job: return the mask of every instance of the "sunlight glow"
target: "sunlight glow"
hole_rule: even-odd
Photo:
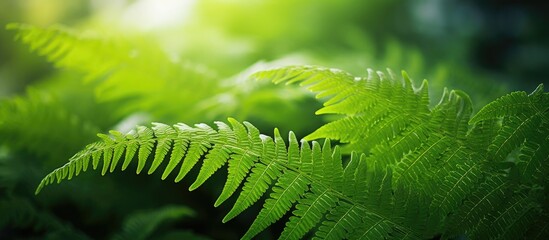
[[[145,30],[150,30],[160,28],[167,28],[181,25],[188,18],[192,11],[194,5],[196,1],[194,0],[141,0],[131,5],[124,14],[122,21],[126,24],[137,26]]]
[[[196,0],[142,0],[131,2],[122,0],[112,1],[96,0],[92,3],[95,9],[102,12],[105,18],[116,20],[123,26],[146,31],[154,30],[158,30],[180,26],[189,19],[193,11]]]

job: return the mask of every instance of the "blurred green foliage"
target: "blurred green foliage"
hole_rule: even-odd
[[[241,222],[251,222],[252,214],[225,225],[209,219],[218,219],[221,211],[209,208],[221,184],[211,183],[191,197],[177,184],[160,184],[159,177],[136,176],[127,173],[98,179],[82,177],[76,183],[66,184],[38,197],[32,195],[39,179],[52,169],[64,163],[69,156],[93,140],[95,133],[111,129],[126,130],[137,124],[153,121],[199,123],[232,117],[252,122],[265,133],[277,127],[286,132],[293,129],[300,138],[314,131],[327,120],[313,115],[320,104],[303,89],[287,88],[249,80],[248,74],[268,67],[295,64],[323,65],[343,69],[357,75],[365,75],[365,68],[405,70],[413,77],[429,79],[434,99],[438,99],[444,87],[464,90],[471,95],[475,109],[512,90],[532,91],[537,84],[547,82],[543,72],[549,65],[549,50],[546,15],[538,9],[527,4],[502,5],[498,2],[453,1],[323,0],[234,1],[220,0],[192,1],[20,0],[0,1],[0,25],[6,26],[10,23],[25,23],[0,32],[0,215],[0,238],[109,238],[122,231],[124,219],[141,208],[157,209],[168,204],[185,204],[197,212],[193,222],[163,227],[174,231],[161,236],[153,230],[147,232],[158,238],[206,235],[215,239],[232,239],[242,235]],[[267,231],[261,238],[273,238]],[[191,229],[183,232],[174,229]]]

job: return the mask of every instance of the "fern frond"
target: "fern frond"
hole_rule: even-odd
[[[340,70],[308,66],[303,67],[288,67],[264,71],[254,74],[254,78],[271,80],[276,83],[286,82],[287,84],[298,82],[317,94],[317,98],[327,98],[323,108],[317,111],[317,114],[342,114],[346,117],[327,124],[306,137],[306,139],[328,138],[351,144],[351,149],[368,153],[373,146],[389,139],[393,139],[410,128],[413,123],[420,123],[426,121],[429,111],[428,107],[429,103],[426,82],[419,88],[415,89],[406,73],[403,80],[397,80],[392,72],[383,73],[370,70],[367,78],[354,77],[347,73]]]
[[[531,184],[538,184],[541,186],[545,186],[549,183],[549,179],[546,178],[549,173],[549,165],[546,163],[549,162],[549,134],[544,139],[529,141],[528,140],[523,143],[520,148],[521,151],[516,164],[517,164],[518,171],[521,178],[521,183],[530,185]],[[532,138],[536,138],[533,135]],[[538,136],[542,136],[541,134]]]
[[[475,231],[470,234],[471,238],[486,239],[486,238],[509,239],[518,239],[522,237],[525,229],[532,225],[541,212],[540,206],[526,196],[516,194],[502,206],[492,213],[487,216],[483,219],[480,219],[480,224],[476,227]]]
[[[532,115],[542,115],[546,114],[549,107],[547,103],[549,100],[549,93],[544,92],[544,87],[541,83],[531,94],[521,91],[512,93],[499,98],[484,107],[471,119],[470,123],[475,123],[491,119],[497,119],[506,116],[518,116],[523,115],[527,116]]]
[[[471,159],[460,159],[462,163],[457,163],[452,169],[452,171],[448,171],[448,175],[444,176],[438,175],[442,180],[440,185],[437,184],[438,188],[433,196],[433,202],[431,206],[433,212],[439,212],[440,216],[445,216],[449,213],[453,212],[456,208],[461,205],[462,200],[466,198],[476,186],[479,180],[483,178],[483,173],[479,165],[474,163]]]
[[[98,101],[103,102],[124,101],[124,105],[116,112],[122,116],[138,111],[146,111],[159,119],[181,119],[194,120],[202,109],[198,109],[198,102],[218,92],[220,87],[214,79],[214,73],[202,66],[185,62],[175,61],[169,57],[161,47],[153,41],[142,36],[125,37],[100,35],[89,32],[82,33],[62,26],[55,26],[43,28],[24,24],[10,24],[6,27],[17,32],[16,38],[28,45],[40,55],[47,57],[49,61],[59,67],[78,71],[84,74],[86,82],[95,82],[94,88]],[[156,107],[166,102],[175,103],[161,108]],[[178,114],[182,106],[187,110],[184,114]]]
[[[110,135],[100,135],[102,141],[91,144],[71,158],[68,163],[46,176],[37,188],[37,194],[44,186],[67,179],[87,170],[90,160],[93,169],[98,169],[102,163],[102,174],[117,169],[117,163],[123,159],[122,170],[126,169],[133,159],[137,159],[137,174],[144,170],[151,174],[164,168],[162,179],[166,178],[174,171],[179,170],[174,181],[180,181],[195,167],[198,174],[189,189],[194,191],[226,165],[228,173],[224,187],[214,205],[218,206],[239,192],[235,204],[222,221],[229,221],[266,196],[263,206],[243,238],[252,238],[294,209],[280,238],[299,238],[314,230],[315,238],[389,238],[406,239],[431,238],[442,233],[443,237],[468,236],[480,236],[482,228],[503,229],[501,237],[512,236],[514,231],[539,218],[539,206],[546,197],[541,197],[545,183],[547,152],[547,111],[542,111],[493,113],[471,120],[472,103],[464,92],[445,90],[439,103],[431,108],[425,82],[417,90],[405,73],[402,81],[396,79],[391,72],[383,73],[370,71],[369,78],[355,78],[343,71],[312,67],[289,67],[258,72],[254,78],[268,78],[275,82],[300,82],[325,100],[325,106],[318,113],[341,114],[341,118],[328,124],[309,135],[306,139],[327,138],[322,146],[317,141],[299,143],[294,134],[290,133],[289,142],[285,142],[276,129],[273,138],[262,135],[252,124],[229,119],[229,124],[216,121],[216,129],[202,123],[191,127],[181,123],[172,126],[156,123],[151,127],[141,126],[127,134],[112,131]],[[332,147],[331,138],[347,144],[348,149],[357,150],[344,165],[340,146]],[[536,107],[546,106],[547,96],[543,93],[536,92],[531,99]],[[533,174],[533,180],[526,180],[522,174]],[[484,112],[491,112],[490,108],[505,108],[494,105]]]
[[[364,152],[368,155],[367,161],[385,166],[394,165],[394,179],[397,183],[403,174],[410,178],[403,181],[426,182],[434,176],[428,174],[432,168],[450,164],[441,162],[441,158],[454,146],[460,146],[466,140],[469,127],[468,123],[472,112],[472,103],[468,96],[460,91],[449,91],[445,90],[440,102],[434,108],[429,108],[429,98],[425,80],[420,88],[415,88],[405,72],[402,79],[397,79],[391,71],[384,73],[370,70],[367,78],[354,77],[340,70],[305,66],[307,67],[288,67],[264,71],[254,74],[255,78],[271,80],[276,83],[282,82],[291,83],[297,82],[308,87],[312,91],[317,93],[317,97],[325,98],[324,108],[316,112],[322,114],[328,113],[345,115],[342,118],[329,123],[305,138],[326,138],[339,140],[349,144],[348,149]]]
[[[479,122],[474,124],[471,128],[467,134],[467,140],[465,143],[466,146],[471,149],[480,156],[484,157],[488,153],[488,148],[494,139],[497,135],[501,127],[501,121],[495,120],[488,120]]]
[[[357,226],[362,225],[362,217],[365,213],[361,211],[357,207],[347,203],[342,202],[337,206],[326,216],[326,220],[319,228],[319,230],[316,234],[315,239],[343,239]],[[374,228],[377,224],[373,224]]]
[[[541,86],[531,94],[515,93],[505,96],[488,105],[471,119],[472,103],[468,96],[460,91],[444,91],[440,102],[435,107],[429,108],[429,98],[425,88],[415,89],[407,75],[403,74],[404,82],[397,80],[391,72],[386,73],[369,71],[368,78],[356,78],[339,70],[305,66],[307,67],[286,67],[255,73],[254,78],[268,79],[276,83],[285,82],[289,84],[296,82],[306,86],[324,100],[324,107],[317,114],[340,114],[341,118],[327,124],[305,138],[309,139],[322,138],[335,139],[348,144],[348,149],[366,153],[366,162],[371,166],[375,164],[392,169],[389,185],[379,189],[391,189],[396,194],[404,183],[421,194],[408,198],[406,194],[398,196],[382,197],[387,193],[372,191],[366,201],[358,195],[369,207],[381,210],[387,208],[372,203],[373,199],[380,198],[385,200],[404,201],[399,205],[407,205],[417,201],[418,211],[425,215],[413,226],[417,233],[422,232],[426,238],[445,228],[452,229],[457,228],[456,233],[468,232],[472,234],[481,220],[497,207],[494,203],[506,204],[501,198],[516,185],[512,184],[510,175],[499,173],[498,169],[509,168],[510,165],[493,166],[489,161],[504,162],[516,161],[518,170],[512,169],[529,186],[522,186],[530,190],[547,184],[543,179],[547,171],[544,163],[548,155],[539,146],[545,146],[549,119],[548,111],[549,99]],[[413,215],[408,215],[409,209],[395,210],[392,217],[400,216],[406,219],[414,219]],[[378,176],[370,181],[359,180],[366,186],[385,178]],[[361,166],[351,160],[348,167],[356,169]],[[518,151],[518,161],[508,154]],[[350,175],[348,171],[342,174],[346,180]],[[505,216],[503,221],[511,221],[513,217]],[[425,226],[431,226],[430,233]],[[352,193],[351,187],[345,190]],[[477,188],[478,181],[483,183]]]
[[[100,36],[89,32],[85,34],[82,34],[63,26],[57,25],[46,28],[42,28],[26,24],[13,23],[6,26],[7,29],[17,31],[16,39],[28,45],[32,51],[36,51],[40,55],[44,56],[58,67],[69,68],[90,73],[96,77],[111,69],[120,63],[129,61],[135,54],[132,44],[126,44],[124,40],[111,37]]]
[[[420,165],[427,164],[422,168],[415,169],[416,174],[430,168],[434,162],[433,155],[441,156],[456,140],[463,141],[468,130],[468,123],[472,110],[472,104],[467,95],[459,91],[445,91],[440,103],[432,109],[429,108],[429,99],[426,80],[419,89],[414,87],[409,77],[404,72],[401,81],[390,71],[386,73],[369,70],[369,74],[367,78],[354,77],[340,70],[306,66],[307,67],[288,67],[264,71],[254,74],[254,78],[269,79],[276,83],[285,82],[289,84],[296,82],[306,86],[312,91],[317,93],[317,98],[325,98],[324,107],[316,113],[321,114],[342,114],[343,118],[336,120],[325,125],[306,137],[306,139],[326,138],[339,140],[344,143],[350,143],[345,149],[363,152],[369,155],[369,162],[383,163],[383,165],[398,164],[407,155],[416,161],[415,155],[407,153],[419,150],[425,141],[436,142],[437,137],[430,137],[436,128],[438,133],[444,133],[448,138],[444,145],[439,148],[427,148],[435,151],[425,159],[431,159],[431,163],[419,161]],[[402,171],[407,171],[408,167],[402,167]],[[396,170],[397,181],[400,173]],[[409,164],[405,162],[399,164]]]
[[[301,174],[293,172],[285,172],[272,189],[273,192],[265,202],[262,209],[249,229],[242,238],[246,239],[250,239],[282,217],[294,204],[308,189],[308,185],[310,182]]]
[[[464,202],[450,218],[448,223],[449,235],[466,232],[468,235],[472,230],[477,228],[483,218],[489,213],[496,209],[505,202],[505,196],[511,194],[510,189],[510,183],[505,180],[505,176],[500,174],[491,176],[481,183],[479,188],[467,197]]]
[[[471,124],[481,124],[491,121],[499,121],[501,127],[497,128],[497,133],[488,147],[486,155],[489,161],[502,162],[507,160],[508,155],[526,141],[530,141],[533,144],[541,144],[545,139],[538,139],[534,141],[532,138],[549,134],[548,125],[549,127],[549,93],[543,92],[543,85],[539,85],[534,92],[528,95],[524,92],[515,92],[502,97],[489,104],[479,111],[471,120]]]
[[[505,161],[508,154],[510,153],[523,143],[527,137],[536,132],[539,127],[541,123],[541,119],[538,115],[534,115],[522,120],[520,117],[511,116],[504,119],[501,128],[498,132],[498,135],[494,139],[491,144],[488,148],[488,156],[489,160],[496,161]]]
[[[228,164],[228,176],[224,187],[215,205],[218,205],[234,194],[239,186],[244,184],[237,200],[232,209],[222,221],[228,221],[259,200],[273,184],[271,192],[254,222],[243,238],[251,238],[278,220],[295,206],[286,231],[282,236],[291,238],[303,235],[312,230],[326,217],[330,222],[323,222],[317,233],[318,237],[346,236],[354,233],[353,226],[359,225],[373,228],[361,234],[376,236],[385,236],[394,231],[403,232],[411,236],[420,236],[411,226],[400,224],[395,216],[389,214],[392,207],[391,174],[386,174],[383,181],[376,183],[377,178],[372,176],[366,171],[365,158],[354,155],[353,165],[343,168],[339,147],[332,149],[330,141],[326,141],[322,147],[316,142],[308,143],[304,141],[299,145],[294,135],[290,134],[289,146],[284,142],[279,133],[275,131],[274,139],[260,134],[254,126],[246,122],[242,124],[233,119],[229,119],[230,126],[222,122],[217,122],[217,130],[202,123],[192,127],[182,124],[171,126],[155,123],[152,128],[141,126],[125,135],[114,131],[110,135],[100,135],[101,141],[89,145],[82,151],[73,156],[67,164],[55,170],[44,178],[35,192],[40,192],[44,186],[70,178],[86,171],[91,160],[93,169],[101,169],[102,174],[117,168],[116,163],[124,159],[123,171],[133,159],[137,158],[137,173],[147,169],[149,174],[164,167],[163,179],[178,167],[183,174],[176,177],[177,182],[200,162],[201,166],[194,183],[190,186],[190,190],[197,188],[223,166]],[[367,193],[374,194],[379,191],[384,193],[382,198],[370,199]],[[348,177],[344,179],[344,171],[348,171]],[[361,185],[366,181],[369,185]]]
[[[307,196],[299,199],[294,211],[292,212],[293,216],[290,218],[281,234],[280,239],[300,239],[316,225],[326,213],[326,212],[335,207],[337,200],[334,196],[330,195],[326,189],[321,193],[312,192]],[[317,191],[315,188],[310,191]]]
[[[437,137],[435,133],[434,136],[430,137],[422,146],[415,151],[405,155],[395,166],[395,181],[397,182],[401,181],[410,182],[424,182],[419,178],[424,178],[429,171],[428,170],[445,154],[452,143],[451,139],[443,136]]]

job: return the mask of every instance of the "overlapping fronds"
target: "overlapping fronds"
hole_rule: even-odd
[[[16,31],[16,38],[29,46],[32,50],[45,57],[58,67],[83,73],[85,81],[93,88],[98,102],[118,103],[118,109],[112,113],[120,118],[136,112],[145,112],[158,121],[173,122],[183,121],[188,122],[211,121],[229,116],[235,116],[242,118],[257,119],[257,125],[275,126],[286,129],[290,127],[276,122],[286,123],[298,114],[305,114],[299,106],[308,105],[315,107],[317,103],[300,89],[291,89],[278,87],[271,84],[256,84],[246,79],[249,70],[244,70],[242,74],[235,77],[220,77],[212,70],[202,65],[183,59],[179,59],[178,53],[159,45],[155,40],[141,35],[123,36],[112,34],[99,34],[91,31],[81,32],[67,27],[57,26],[43,28],[24,24],[9,24],[7,28]],[[292,124],[294,131],[304,134],[320,124],[320,120],[312,123],[304,122],[300,125]],[[250,68],[251,70],[265,67],[264,62]],[[269,111],[276,106],[280,111]]]
[[[523,92],[515,92],[504,96],[487,105],[476,114],[470,121],[470,129],[467,139],[467,146],[472,149],[472,157],[484,161],[482,174],[486,176],[479,186],[464,199],[463,205],[459,206],[455,212],[448,217],[448,232],[449,236],[464,232],[472,238],[490,238],[513,239],[519,238],[527,234],[534,239],[542,239],[547,237],[545,230],[536,227],[545,224],[549,221],[546,215],[546,204],[549,200],[547,196],[549,148],[549,94],[543,91],[543,85],[539,85],[530,95]]]
[[[264,71],[255,74],[254,78],[269,79],[277,83],[283,82],[290,83],[298,82],[317,93],[317,97],[325,99],[324,107],[316,112],[320,114],[338,114],[343,116],[339,119],[325,125],[306,137],[306,139],[331,138],[349,144],[348,149],[366,153],[368,157],[368,162],[375,162],[384,166],[395,165],[394,173],[397,180],[403,175],[414,178],[427,170],[448,151],[465,139],[468,128],[467,123],[472,112],[471,101],[465,93],[458,91],[445,91],[439,103],[433,109],[429,108],[429,99],[426,80],[419,89],[414,87],[409,77],[403,72],[403,79],[398,79],[390,70],[386,73],[369,70],[367,78],[355,77],[340,70],[306,66],[307,67],[289,67]]]
[[[374,151],[375,146],[390,139],[394,139],[406,133],[408,129],[416,127],[418,132],[429,127],[419,125],[429,121],[429,101],[426,80],[420,88],[415,89],[405,73],[403,80],[397,80],[391,70],[386,73],[370,70],[367,78],[355,77],[341,70],[306,66],[296,66],[264,71],[254,74],[254,78],[269,79],[276,83],[284,82],[289,83],[298,82],[317,94],[317,98],[329,98],[324,102],[324,107],[317,111],[317,114],[340,114],[345,116],[341,119],[328,123],[305,138],[309,140],[313,139],[324,138],[336,139],[344,143],[349,143],[351,150],[359,151],[369,154]],[[403,142],[407,145],[408,139],[402,139]],[[418,134],[419,138],[426,134]]]
[[[257,217],[243,238],[251,238],[278,220],[294,206],[294,210],[282,237],[299,238],[317,226],[316,235],[321,238],[354,235],[376,236],[380,237],[398,233],[416,237],[423,234],[400,220],[399,213],[392,212],[391,175],[390,171],[372,168],[371,172],[385,177],[383,181],[369,175],[364,158],[354,154],[350,164],[343,168],[339,147],[332,149],[330,141],[326,141],[323,146],[316,142],[309,143],[305,141],[299,144],[294,135],[290,134],[288,146],[276,130],[274,139],[261,134],[254,126],[246,122],[242,124],[230,118],[231,127],[223,122],[216,122],[217,130],[203,124],[192,127],[182,124],[171,126],[157,123],[151,128],[141,126],[127,134],[112,131],[110,135],[99,135],[104,140],[89,145],[86,149],[74,155],[68,163],[45,177],[38,188],[37,192],[47,185],[74,177],[91,168],[95,169],[100,168],[103,174],[119,169],[125,170],[133,160],[137,161],[137,174],[147,169],[149,174],[163,169],[162,179],[166,178],[173,172],[178,172],[175,181],[183,179],[192,168],[200,164],[200,170],[189,190],[196,189],[212,176],[215,172],[224,166],[228,167],[228,175],[226,183],[215,204],[217,206],[233,195],[243,185],[235,204],[223,221],[227,221],[238,215],[256,202],[271,189],[270,193]],[[383,191],[383,197],[375,200],[367,196]],[[358,231],[354,226],[358,225],[367,227]]]
[[[528,232],[532,235],[543,234],[528,228],[533,223],[546,224],[545,214],[547,165],[548,115],[549,99],[541,87],[529,95],[513,93],[490,104],[471,119],[472,105],[468,96],[460,91],[445,91],[439,103],[431,108],[425,82],[420,88],[415,88],[405,73],[400,81],[390,72],[370,72],[367,78],[357,78],[339,70],[305,66],[281,68],[257,73],[254,78],[266,78],[276,82],[301,82],[326,102],[318,113],[341,114],[341,118],[325,125],[300,142],[291,133],[287,144],[276,130],[273,138],[261,134],[252,124],[229,119],[230,125],[216,121],[217,129],[201,123],[193,127],[182,124],[172,126],[156,123],[152,128],[141,126],[125,135],[112,130],[111,135],[100,134],[102,141],[91,144],[71,158],[69,162],[44,178],[38,187],[37,192],[47,185],[71,178],[90,168],[101,168],[102,174],[116,170],[120,164],[123,171],[136,159],[138,173],[148,168],[148,174],[163,168],[162,179],[177,171],[175,181],[181,181],[196,165],[201,165],[190,191],[198,188],[218,170],[226,166],[228,173],[225,184],[214,206],[220,205],[235,193],[239,195],[233,207],[222,221],[228,221],[240,214],[269,192],[266,201],[243,238],[252,238],[291,211],[280,239],[299,239],[312,231],[318,239],[406,239],[429,238],[439,235],[449,238],[463,236],[483,238],[487,237],[512,238]],[[330,138],[345,143],[352,152],[348,159],[338,145],[332,148]],[[520,111],[515,102],[520,102],[533,109]],[[306,142],[318,138],[327,138],[322,146],[316,141]]]
[[[481,220],[474,229],[469,236],[476,239],[485,239],[489,238],[502,239],[519,239],[523,237],[525,230],[532,228],[536,229],[538,226],[534,225],[534,223],[539,216],[542,210],[538,203],[526,196],[516,194],[510,199],[509,199],[495,211],[494,211]]]
[[[472,118],[472,104],[468,96],[460,91],[445,91],[440,101],[436,106],[429,108],[427,91],[422,87],[416,90],[405,73],[400,81],[390,72],[386,73],[370,71],[367,78],[354,77],[340,70],[306,66],[302,67],[288,67],[264,71],[254,74],[255,78],[268,79],[274,82],[299,83],[306,86],[324,101],[324,107],[316,112],[320,114],[340,114],[341,118],[322,127],[307,137],[311,139],[322,138],[336,139],[344,143],[350,143],[350,149],[367,153],[366,161],[370,164],[375,163],[392,169],[393,179],[393,191],[397,191],[399,184],[405,184],[419,194],[414,197],[422,200],[417,206],[431,206],[424,212],[427,222],[431,221],[433,233],[480,235],[474,230],[480,228],[482,233],[499,230],[514,219],[513,226],[525,226],[540,216],[537,205],[548,200],[538,193],[547,185],[547,149],[549,114],[549,100],[541,85],[531,95],[521,92],[509,94],[488,105]],[[498,201],[505,206],[510,206],[509,211],[487,226],[479,227],[480,222],[498,214]],[[503,189],[515,189],[507,199],[494,189]],[[520,193],[513,181],[518,177],[522,184]],[[528,212],[515,211],[518,206],[533,210]],[[511,236],[516,233],[516,229],[502,235]],[[499,171],[512,167],[508,174]],[[525,198],[524,194],[539,196]]]
[[[549,135],[549,93],[543,92],[543,85],[539,85],[534,92],[528,95],[524,92],[515,92],[500,98],[489,104],[471,119],[471,123],[475,123],[493,120],[497,120],[501,121],[501,126],[496,136],[492,141],[488,148],[488,158],[493,161],[506,161],[508,155],[526,141],[537,144],[543,144],[545,139],[543,137]]]
[[[543,91],[543,85],[539,85],[530,95],[523,92],[515,92],[499,98],[482,109],[469,122],[474,125],[471,130],[469,139],[473,142],[475,136],[484,140],[486,150],[482,152],[482,156],[490,162],[491,166],[498,168],[507,168],[511,167],[514,177],[518,177],[518,183],[528,185],[536,184],[544,188],[548,182],[547,177],[549,169],[547,162],[549,155],[549,93]]]

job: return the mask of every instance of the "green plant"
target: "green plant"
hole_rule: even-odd
[[[110,135],[100,134],[101,141],[89,145],[70,159],[68,163],[46,176],[38,186],[37,193],[46,185],[76,176],[90,168],[101,169],[102,174],[115,171],[120,164],[123,171],[136,159],[138,174],[148,167],[149,174],[163,168],[162,180],[176,170],[175,181],[180,181],[200,162],[200,170],[189,190],[197,189],[218,170],[227,164],[227,180],[215,204],[220,205],[238,191],[239,195],[232,209],[222,221],[228,221],[255,203],[271,188],[270,194],[244,238],[251,238],[291,211],[280,238],[302,238],[312,229],[316,238],[339,239],[343,238],[360,239],[416,239],[436,237],[453,238],[464,236],[477,239],[490,238],[516,239],[521,236],[543,239],[547,234],[547,228],[537,228],[536,223],[547,227],[547,159],[549,155],[549,96],[541,85],[532,93],[516,92],[502,97],[487,105],[472,117],[472,105],[468,96],[460,91],[445,91],[439,103],[430,108],[426,81],[417,89],[405,73],[402,80],[390,72],[369,72],[367,77],[355,77],[340,70],[312,67],[287,67],[255,73],[254,78],[269,79],[276,83],[299,83],[306,86],[324,101],[324,107],[316,113],[343,115],[306,137],[300,144],[292,132],[287,146],[276,129],[273,138],[263,135],[250,123],[229,119],[230,126],[223,122],[216,122],[217,130],[203,123],[190,127],[182,123],[171,126],[155,122],[152,127],[140,126],[126,134],[112,130]],[[305,141],[326,138],[323,145]],[[333,140],[340,142],[333,147]]]
[[[246,129],[247,122],[276,141],[274,127],[284,139],[286,155],[316,146],[321,150],[326,138],[341,156],[334,179],[352,179],[332,188],[327,196],[346,191],[329,210],[317,215],[304,239],[320,236],[342,208],[352,205],[356,214],[356,203],[368,209],[357,221],[368,221],[376,211],[389,220],[380,221],[373,238],[406,238],[457,239],[549,239],[546,191],[547,146],[544,101],[521,93],[501,104],[503,112],[516,107],[521,110],[491,119],[472,118],[484,106],[509,92],[521,90],[531,91],[546,80],[543,73],[548,62],[541,11],[519,4],[499,6],[471,1],[361,1],[357,0],[323,1],[210,1],[118,1],[114,4],[83,0],[75,1],[2,1],[0,19],[30,24],[8,24],[0,35],[0,239],[205,239],[236,239],[244,235],[269,198],[280,178],[276,175],[257,201],[228,222],[221,221],[241,195],[255,169],[266,166],[257,157],[233,195],[216,208],[212,207],[234,167],[230,158],[195,191],[186,191],[196,178],[211,149],[242,143],[222,142],[215,120],[224,120],[236,137],[238,130],[230,122]],[[113,174],[92,174],[94,152],[87,169],[91,171],[63,184],[45,189],[36,197],[35,192],[40,181],[74,154],[96,139],[96,135],[113,129],[125,137],[137,125],[152,127],[154,143],[141,171],[149,172],[161,143],[173,143],[153,174],[133,174],[139,163],[139,145],[125,172],[121,170],[130,141],[114,143],[125,146]],[[163,181],[162,177],[180,138],[169,135],[158,141],[156,128],[179,130],[178,121],[190,125],[206,123],[215,131],[206,150],[183,180],[174,184],[186,155]],[[284,232],[285,224],[303,226],[304,213],[324,176],[314,176],[305,193],[277,221],[253,238],[274,239]],[[429,79],[428,85],[404,79],[400,89],[398,77],[386,71],[383,82],[378,84],[375,71],[371,80],[352,82],[353,76],[364,76],[366,68],[406,70],[407,75]],[[277,67],[308,64],[343,69],[352,75],[315,67]],[[333,232],[350,238],[367,224],[357,224],[355,229]],[[303,87],[271,83],[295,81],[313,87],[313,94]],[[518,13],[501,23],[499,11]],[[99,157],[96,168],[102,171],[105,158]],[[307,231],[305,227],[288,235],[295,237]],[[288,162],[280,172],[293,170]],[[347,193],[360,190],[356,198]],[[496,27],[486,28],[490,22],[498,23]],[[289,145],[288,130],[294,131]],[[310,144],[298,143],[303,137]],[[326,107],[314,114],[326,102]]]
[[[144,113],[155,121],[172,122],[183,121],[187,122],[210,121],[231,116],[241,118],[251,118],[264,125],[271,126],[278,122],[277,126],[288,130],[289,126],[282,126],[295,116],[303,113],[294,103],[315,107],[316,102],[307,97],[307,93],[300,89],[280,88],[264,82],[249,81],[245,73],[278,64],[260,62],[234,76],[220,76],[213,70],[183,58],[175,54],[170,54],[153,39],[139,34],[127,36],[90,32],[80,32],[61,26],[39,27],[26,24],[13,23],[6,26],[7,29],[15,31],[17,39],[29,46],[31,50],[45,57],[55,66],[81,74],[79,81],[93,93],[96,102],[116,106],[109,112],[114,117],[121,118],[134,113]],[[321,123],[313,119],[300,125],[292,124],[292,130],[302,134]],[[277,114],[263,110],[272,106],[274,102],[280,104]]]

